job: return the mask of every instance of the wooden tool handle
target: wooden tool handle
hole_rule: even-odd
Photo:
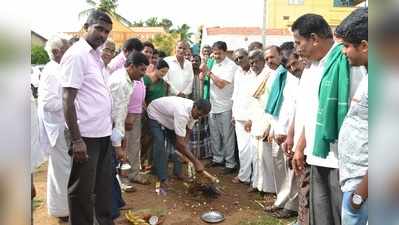
[[[208,172],[204,170],[203,173],[204,175],[208,177],[211,181],[215,183],[219,183],[220,182],[218,178],[212,175]]]
[[[207,177],[214,183],[218,183],[220,182],[218,178],[212,175],[208,172],[204,170],[204,171],[201,172]],[[180,152],[176,151],[176,154],[180,157],[181,157],[182,160],[190,163],[191,161],[186,157],[182,154]]]

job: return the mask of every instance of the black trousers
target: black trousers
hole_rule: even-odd
[[[310,177],[310,225],[341,225],[342,193],[339,183],[339,170],[337,169],[315,166],[311,166]]]
[[[83,138],[86,145],[89,158],[87,162],[76,162],[74,159],[68,185],[68,200],[70,212],[70,225],[93,225],[94,217],[99,225],[114,225],[112,218],[112,163],[112,157],[109,137],[104,137],[100,138]]]

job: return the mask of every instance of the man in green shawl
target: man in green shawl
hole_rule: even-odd
[[[282,146],[288,134],[288,128],[291,117],[294,112],[294,107],[296,92],[299,83],[299,79],[287,71],[287,65],[288,57],[295,52],[294,43],[292,42],[284,42],[279,48],[279,53],[273,58],[278,58],[280,62],[272,77],[271,87],[266,106],[265,112],[271,116],[271,131],[269,134],[272,140],[272,152],[274,176],[274,182],[276,189],[277,197],[270,211],[275,211],[274,215],[278,218],[288,218],[297,215],[298,205],[298,190],[296,185],[297,181],[295,178],[294,172],[288,168],[289,158],[285,156]],[[268,66],[272,68],[274,66],[269,64],[270,60],[268,60]],[[266,54],[266,58],[270,55]]]
[[[355,74],[342,52],[342,44],[335,43],[330,26],[322,16],[314,14],[305,14],[297,19],[292,26],[292,30],[297,50],[301,56],[311,61],[310,67],[304,70],[301,80],[301,85],[305,86],[303,98],[306,98],[307,115],[303,122],[303,134],[298,143],[305,143],[304,152],[306,156],[306,162],[311,165],[310,194],[310,224],[325,225],[341,225],[341,214],[342,192],[339,185],[339,175],[336,143],[340,127],[347,112],[351,90],[359,85],[351,80],[362,75],[358,69]],[[303,171],[303,151],[295,151],[293,166],[296,171]],[[302,146],[304,144],[296,144]]]

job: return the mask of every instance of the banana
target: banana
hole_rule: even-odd
[[[135,225],[137,224],[137,220],[140,219],[130,211],[128,211],[125,215],[125,216],[128,220],[130,222],[134,224]]]
[[[141,218],[137,215],[133,213],[133,212],[129,210],[125,215],[125,216],[129,222],[130,222],[134,225],[149,225],[145,220]]]

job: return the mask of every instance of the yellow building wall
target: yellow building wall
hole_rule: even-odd
[[[117,49],[122,47],[123,43],[130,38],[138,38],[142,41],[145,41],[149,39],[154,37],[157,34],[162,34],[166,33],[162,28],[162,31],[157,30],[145,31],[132,27],[131,28],[125,25],[115,18],[116,17],[111,16],[112,22],[113,22],[112,29],[108,37],[110,39],[115,43]],[[68,34],[73,35],[81,36],[84,32],[83,27],[82,27],[79,32],[67,32]]]
[[[322,15],[332,27],[338,26],[343,19],[353,10],[356,8],[352,7],[333,7],[334,1],[332,0],[304,0],[304,5],[298,4],[294,4],[290,5],[288,0],[267,0],[266,16],[267,20],[267,28],[270,29],[288,29],[293,23],[297,18],[304,14],[309,13],[313,13]],[[288,19],[286,18],[283,17],[288,17]]]
[[[36,46],[34,45],[39,46],[44,46],[46,42],[42,39],[38,37],[35,35],[31,35],[31,46]]]
[[[110,38],[116,45],[116,49],[120,48],[127,39],[131,38],[134,34],[130,28],[118,21],[115,17],[111,16],[112,22],[113,22],[112,26],[112,30],[109,36],[109,40]],[[84,32],[83,28],[82,28],[79,33],[81,34]]]

